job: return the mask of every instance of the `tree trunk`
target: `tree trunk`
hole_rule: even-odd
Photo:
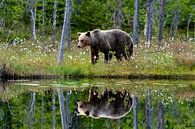
[[[150,120],[150,115],[151,117],[150,113],[151,115],[150,109],[151,111],[150,104],[150,97],[151,99],[150,94],[151,91],[149,90],[147,90],[146,95],[146,129],[151,129]]]
[[[114,24],[115,28],[120,29],[121,28],[122,18],[122,0],[117,0],[117,5],[116,9],[114,13]]]
[[[139,0],[134,0],[134,8],[135,12],[134,10],[134,15],[133,30],[133,40],[135,45],[137,46],[138,45],[138,41],[139,35],[138,36],[139,26]]]
[[[178,28],[178,24],[179,20],[178,22],[179,17],[178,16],[178,12],[176,8],[174,10],[174,25],[173,23],[174,32],[173,36],[175,36],[177,32]]]
[[[71,38],[71,19],[70,21],[71,17],[71,14],[69,14],[68,20],[68,24],[67,37],[67,43],[69,48],[70,48]],[[71,10],[71,4],[70,6],[70,10]],[[72,12],[70,12],[70,13],[71,13]]]
[[[147,12],[146,17],[145,32],[144,32],[146,39],[146,43],[149,47],[150,45],[150,44],[152,36],[151,34],[153,33],[151,33],[152,29],[152,0],[147,0]]]
[[[68,25],[69,21],[67,20],[69,20],[70,10],[70,0],[66,0],[65,11],[63,27],[62,32],[60,44],[59,49],[58,60],[58,64],[61,64],[63,59],[64,50],[66,37],[68,30]]]
[[[44,4],[45,4],[44,0],[42,0],[42,49],[44,52],[45,46],[45,35],[44,26],[45,18],[44,20],[45,14],[45,8]]]
[[[165,0],[160,0],[160,5],[159,18],[159,29],[158,33],[159,31],[158,36],[158,40],[161,45],[162,43],[163,36],[164,22],[164,14]]]
[[[169,37],[169,39],[173,37],[174,39],[177,32],[178,26],[178,12],[176,8],[174,8],[173,20],[172,23],[169,34],[168,39]]]
[[[70,128],[72,123],[72,119],[70,109],[70,94],[71,96],[70,91],[67,91],[66,96],[66,100],[65,98],[66,102],[66,108],[65,106],[66,115],[66,119],[67,129],[69,129]]]
[[[28,114],[29,112],[27,119],[28,117],[29,123],[29,129],[32,129],[33,127],[33,125],[35,121],[35,108],[36,94],[37,93],[33,92],[31,94],[30,105],[29,103],[30,106],[29,111]]]
[[[53,129],[56,129],[56,111],[55,98],[55,94],[53,89],[52,94],[52,103],[53,117]]]
[[[77,3],[80,4],[81,2],[81,0],[77,0]]]
[[[192,15],[191,13],[188,20],[187,29],[187,33],[186,42],[189,43],[190,36],[189,35],[189,26],[191,21]]]
[[[134,124],[133,129],[138,129],[138,98],[135,96],[133,96],[133,108],[134,120]]]
[[[9,41],[11,30],[9,30],[7,35],[6,44],[6,49],[5,47],[6,51],[9,47],[10,43]]]
[[[162,102],[160,101],[158,104],[158,129],[164,129],[164,107]]]
[[[31,6],[30,4],[31,8],[30,6],[31,19],[32,29],[32,34],[35,45],[37,43],[36,30],[36,0],[33,0],[31,4],[30,2]]]
[[[64,117],[68,114],[65,113],[64,102],[64,97],[63,92],[60,87],[58,90],[58,96],[60,108],[61,120],[62,125],[62,129],[66,129],[66,125],[67,125],[66,121],[66,117]]]
[[[52,43],[54,47],[56,35],[56,24],[57,10],[57,0],[54,0],[54,6],[53,19],[53,26],[52,39]]]
[[[44,113],[45,115],[44,110],[44,96],[42,94],[42,101],[41,106],[42,104],[41,109],[41,129],[45,128],[44,127],[44,121],[45,123],[44,117]]]

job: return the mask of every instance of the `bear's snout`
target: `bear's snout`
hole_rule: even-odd
[[[81,48],[81,46],[77,45],[78,48]]]

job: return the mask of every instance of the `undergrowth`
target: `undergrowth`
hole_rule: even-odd
[[[193,44],[179,43],[175,41],[175,42],[161,46],[156,45],[152,45],[148,47],[142,43],[138,47],[134,49],[134,53],[133,58],[129,61],[125,61],[119,62],[114,58],[107,64],[104,63],[103,58],[104,54],[100,53],[100,58],[97,64],[93,65],[90,62],[90,53],[88,48],[78,49],[75,42],[72,42],[70,48],[65,48],[63,64],[57,65],[57,59],[58,51],[57,47],[47,46],[46,45],[45,52],[42,52],[41,45],[36,44],[32,44],[29,40],[20,44],[10,46],[7,50],[4,45],[0,47],[0,64],[6,64],[8,68],[12,70],[14,73],[21,74],[56,75],[111,75],[120,75],[143,74],[194,74],[195,68],[195,45]]]

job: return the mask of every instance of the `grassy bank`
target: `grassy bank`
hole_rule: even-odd
[[[173,75],[177,76],[190,75],[195,75],[195,45],[191,43],[192,44],[180,43],[175,41],[169,44],[165,44],[160,47],[154,45],[148,48],[144,43],[135,48],[134,55],[130,62],[125,61],[121,62],[117,62],[115,58],[108,64],[103,64],[103,54],[100,54],[100,59],[96,65],[91,65],[90,60],[90,56],[88,48],[80,49],[76,48],[76,43],[72,42],[71,48],[66,48],[64,54],[64,59],[62,64],[58,66],[57,61],[58,49],[52,47],[48,45],[43,53],[40,45],[33,45],[32,42],[25,42],[15,45],[11,45],[6,51],[5,46],[0,46],[0,60],[1,64],[6,64],[10,71],[19,75],[57,75],[61,76],[66,75],[76,75],[99,76],[114,76],[143,75],[147,76],[148,75]]]

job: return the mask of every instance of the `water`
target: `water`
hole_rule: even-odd
[[[112,79],[80,79],[76,80],[19,80],[4,82],[0,82],[0,129],[62,129],[131,129],[136,126],[140,129],[147,128],[155,129],[157,128],[176,129],[195,129],[195,81],[173,80],[134,80]],[[136,97],[138,101],[138,104],[135,103]]]

